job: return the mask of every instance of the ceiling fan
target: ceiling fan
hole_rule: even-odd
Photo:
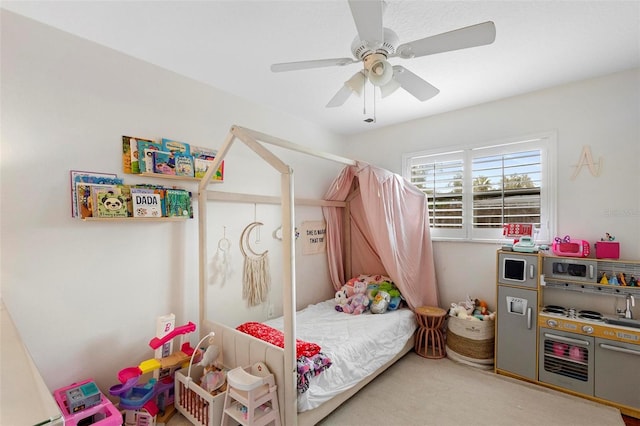
[[[438,89],[407,69],[400,65],[391,65],[386,59],[397,57],[407,59],[445,52],[490,44],[494,42],[496,33],[494,22],[489,21],[401,44],[397,35],[394,31],[383,26],[382,20],[384,5],[384,1],[353,0],[348,1],[358,34],[350,45],[354,58],[336,58],[271,64],[271,72],[281,72],[335,66],[343,66],[359,62],[363,62],[363,69],[354,74],[333,97],[326,106],[335,107],[343,105],[352,93],[362,94],[367,78],[374,86],[379,87],[383,98],[391,94],[401,87],[420,101],[426,101],[439,93]]]

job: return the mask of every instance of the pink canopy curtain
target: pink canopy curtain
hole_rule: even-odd
[[[439,306],[439,301],[428,220],[427,199],[420,190],[400,176],[383,169],[364,163],[358,163],[357,166],[347,166],[336,179],[325,195],[325,200],[345,200],[350,192],[354,179],[358,179],[360,194],[350,202],[351,216],[351,245],[353,274],[384,274],[390,277],[398,287],[412,309],[421,306]],[[341,208],[325,207],[323,211],[327,225],[327,246],[330,275],[335,289],[339,289],[349,277],[345,277],[343,240],[343,212]]]

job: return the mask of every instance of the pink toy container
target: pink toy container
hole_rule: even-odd
[[[619,242],[605,241],[600,241],[594,244],[595,247],[596,258],[603,259],[619,259],[620,253]]]
[[[64,418],[64,422],[66,426],[76,426],[80,424],[84,425],[107,426],[121,426],[123,422],[122,416],[118,409],[100,392],[100,403],[83,410],[71,414],[67,402],[66,391],[91,382],[94,380],[89,379],[84,381],[72,384],[54,391],[53,395],[59,407]]]

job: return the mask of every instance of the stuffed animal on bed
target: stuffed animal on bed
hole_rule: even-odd
[[[348,300],[347,291],[343,289],[339,290],[335,293],[334,301],[336,302],[335,309],[340,312],[343,312],[344,306],[347,304]]]
[[[398,308],[402,300],[402,297],[400,292],[393,282],[389,281],[383,281],[378,283],[368,285],[367,293],[370,300],[370,308],[373,313],[383,313],[389,310],[394,310]],[[379,297],[379,293],[383,293],[383,295]]]
[[[389,294],[385,291],[379,290],[376,294],[372,303],[371,304],[371,312],[374,314],[381,314],[386,312],[390,302],[391,298]]]
[[[358,315],[364,312],[368,309],[369,303],[369,299],[366,294],[367,285],[364,282],[358,281],[354,283],[354,295],[349,298],[347,302],[343,307],[343,312],[348,313],[354,315]]]

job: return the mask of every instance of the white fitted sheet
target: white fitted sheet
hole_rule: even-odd
[[[359,381],[368,376],[400,352],[405,343],[411,338],[417,326],[413,312],[408,309],[400,309],[382,314],[372,314],[368,312],[357,316],[335,311],[335,301],[331,299],[308,307],[296,313],[296,338],[320,345],[322,352],[332,360],[332,366],[318,376],[311,378],[309,390],[298,396],[298,413],[315,408],[336,395],[356,385]],[[282,331],[284,327],[283,317],[264,322]]]

